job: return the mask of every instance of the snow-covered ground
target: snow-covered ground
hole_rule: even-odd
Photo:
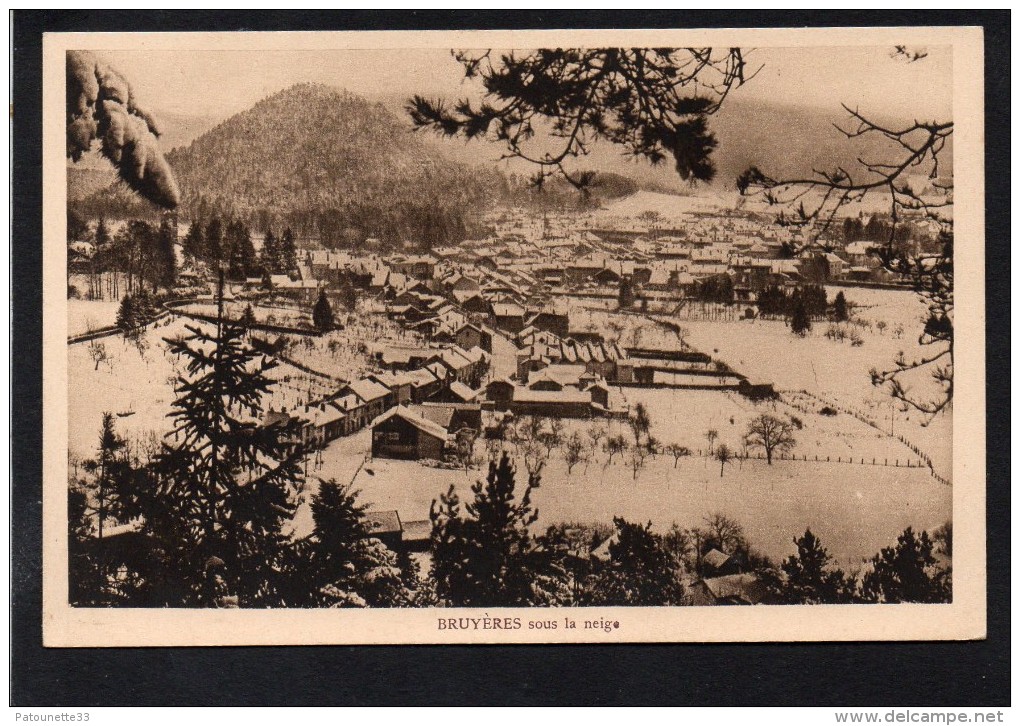
[[[67,304],[68,336],[74,336],[98,330],[115,324],[119,303],[115,301],[94,301],[75,299],[68,299]]]
[[[343,327],[320,336],[303,338],[288,352],[288,356],[304,365],[342,380],[355,380],[378,369],[371,357],[373,352],[389,345],[414,347],[424,345],[422,337],[413,331],[407,331],[383,315],[376,314],[352,315],[343,313],[337,317],[337,324]]]
[[[951,458],[951,415],[942,416],[923,428],[921,416],[895,411],[885,393],[870,386],[869,369],[888,365],[899,351],[914,352],[924,310],[911,292],[845,289],[846,298],[859,305],[856,315],[873,322],[861,348],[824,338],[825,323],[816,324],[807,338],[797,338],[782,321],[683,322],[689,344],[744,374],[790,392],[806,390],[818,398],[787,392],[782,402],[755,404],[731,392],[614,387],[610,395],[613,409],[645,403],[651,415],[653,435],[663,444],[679,443],[696,451],[677,466],[668,454],[648,459],[636,479],[623,456],[607,467],[604,452],[588,465],[578,464],[568,476],[561,454],[554,454],[532,499],[541,514],[536,530],[560,521],[608,522],[614,514],[664,528],[673,523],[694,527],[708,514],[720,512],[741,521],[753,545],[777,560],[793,552],[792,539],[810,526],[843,566],[852,566],[890,543],[905,526],[931,530],[951,518],[952,489],[934,480],[926,467],[904,468],[879,464],[918,459],[916,454],[884,431],[886,425],[927,451],[939,472],[948,475]],[[163,338],[183,334],[185,320],[170,318],[144,333],[141,348],[117,335],[100,340],[111,358],[96,369],[87,344],[69,345],[69,450],[75,457],[93,456],[103,411],[117,413],[117,431],[133,440],[166,432],[178,364],[167,354]],[[305,501],[293,524],[298,535],[312,527],[306,500],[320,477],[354,482],[374,509],[397,509],[404,521],[428,518],[429,504],[453,483],[464,498],[484,470],[433,469],[411,462],[376,460],[361,466],[370,447],[370,431],[334,441],[323,453],[321,466],[310,461]],[[343,330],[293,346],[291,354],[309,365],[342,377],[352,376],[370,364],[358,344],[409,343],[409,337],[379,315],[351,320]],[[762,411],[800,418],[795,454],[809,461],[732,461],[721,478],[719,463],[696,453],[707,448],[706,430],[718,430],[718,441],[739,452],[748,421]],[[617,336],[625,346],[677,347],[678,335],[639,316],[593,312],[579,314],[575,329],[593,328]],[[272,375],[280,381],[267,405],[292,407],[327,393],[329,383],[283,364]],[[819,414],[819,399],[862,411],[877,421],[878,429],[842,412],[832,417]],[[115,316],[115,303],[69,302],[82,318],[107,307]],[[495,362],[500,371],[513,362],[501,339]],[[566,431],[587,429],[589,422],[567,421]],[[613,422],[613,430],[629,434],[625,422]],[[874,324],[880,319],[888,324],[881,333]],[[339,349],[328,350],[334,338]]]
[[[923,326],[924,305],[911,291],[853,288],[828,288],[830,299],[841,289],[849,302],[858,304],[855,315],[872,323],[871,329],[859,329],[864,343],[859,347],[825,338],[828,323],[816,322],[804,338],[794,335],[784,321],[749,320],[729,322],[715,321],[685,321],[680,324],[689,331],[686,340],[693,348],[709,354],[754,380],[773,383],[778,390],[806,390],[822,398],[860,411],[915,444],[930,456],[940,474],[951,478],[952,446],[952,413],[941,414],[925,426],[926,418],[917,412],[899,410],[887,393],[873,386],[869,373],[872,368],[887,370],[901,350],[909,359],[924,352],[916,340]],[[910,381],[915,394],[932,389],[921,372]],[[887,324],[881,333],[875,324],[881,319]],[[894,332],[901,324],[903,328],[902,336]]]
[[[576,309],[572,307],[571,318],[571,329],[575,331],[594,332],[600,333],[607,342],[616,342],[625,347],[636,347],[667,350],[679,349],[680,339],[675,332],[639,314],[613,312],[594,309]]]
[[[842,566],[855,566],[891,543],[906,526],[932,531],[951,517],[951,489],[935,482],[924,468],[902,468],[777,460],[771,467],[761,461],[730,462],[721,478],[719,462],[696,456],[681,460],[677,468],[668,454],[649,459],[635,480],[625,457],[615,457],[612,466],[606,466],[606,455],[600,452],[598,461],[586,467],[579,463],[568,476],[564,461],[556,454],[545,470],[542,485],[532,493],[532,502],[539,512],[535,533],[556,522],[608,523],[614,514],[664,530],[674,522],[686,527],[699,525],[705,516],[719,511],[741,522],[754,546],[777,560],[794,552],[792,540],[810,526]],[[308,533],[312,525],[307,502],[321,478],[353,483],[372,510],[397,510],[403,521],[427,519],[431,503],[452,484],[463,501],[471,496],[470,486],[485,473],[481,468],[468,471],[427,468],[414,462],[377,459],[362,464],[371,444],[368,430],[332,443],[324,453],[322,468],[310,467],[304,502],[294,522],[297,534]],[[696,405],[724,431],[728,424],[727,413],[739,413],[739,407],[710,407],[706,401]],[[653,434],[673,424],[653,417]],[[525,479],[523,464],[519,464],[518,482]],[[694,392],[703,397],[721,394]]]
[[[263,305],[253,304],[252,309],[257,322],[261,323],[293,327],[307,327],[311,325],[311,317],[309,312],[291,307],[279,305]],[[195,303],[179,308],[182,312],[186,312],[208,316],[217,316],[217,306],[215,302]],[[236,320],[240,318],[249,303],[242,301],[233,301],[224,304],[224,313],[226,317]]]

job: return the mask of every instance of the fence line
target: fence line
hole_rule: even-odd
[[[951,486],[951,481],[935,471],[933,462],[930,456],[919,447],[908,440],[901,434],[889,434],[874,420],[866,414],[856,409],[823,398],[806,390],[784,391],[783,394],[798,394],[813,399],[824,406],[853,417],[875,429],[885,435],[896,439],[916,455],[920,457],[920,461],[929,468],[932,477],[938,482],[947,486]],[[794,401],[784,398],[784,403],[805,413],[809,414],[816,413]]]
[[[818,455],[774,453],[772,457],[773,461],[784,461],[814,463],[829,463],[871,466],[880,466],[894,468],[925,468],[925,462],[920,459],[896,459],[873,457],[858,457],[838,455],[834,457],[830,455],[822,456]],[[767,455],[762,452],[749,453],[745,456],[736,455],[732,456],[731,461],[738,462],[743,459],[767,460]],[[695,453],[700,457],[711,458],[716,454],[702,449],[697,449]],[[939,476],[933,474],[937,480]]]
[[[73,336],[69,336],[67,341],[68,345],[92,341],[101,338],[121,334],[124,332],[119,326],[108,326]],[[143,330],[149,326],[163,319],[172,313],[168,310],[164,310],[143,325],[137,326],[135,330]]]

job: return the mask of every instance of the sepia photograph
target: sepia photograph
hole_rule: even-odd
[[[44,643],[52,646],[951,639],[982,638],[985,632],[983,98],[981,28],[847,28],[806,30],[46,34],[44,41],[44,332],[45,338]]]

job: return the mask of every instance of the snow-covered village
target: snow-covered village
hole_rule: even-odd
[[[739,125],[720,111],[718,139],[676,152],[648,132],[620,133],[643,123],[623,98],[642,80],[623,71],[602,93],[604,117],[565,102],[551,111],[523,90],[479,111],[413,99],[406,109],[310,79],[261,96],[221,118],[183,122],[169,113],[159,149],[148,154],[149,175],[116,179],[122,153],[110,128],[137,128],[128,82],[144,85],[146,68],[123,58],[70,53],[67,82],[81,91],[68,163],[67,277],[69,596],[75,606],[259,608],[660,605],[672,606],[948,602],[952,591],[952,167],[937,155],[951,139],[952,120],[911,127],[850,112],[850,129],[800,170],[787,157],[795,135],[756,158]],[[588,64],[676,64],[685,51],[549,51],[470,66],[504,94],[527,56],[531,75],[587,74]],[[585,130],[590,144],[623,145],[641,159],[584,172],[565,119]],[[651,114],[704,141],[717,109],[696,105]],[[704,50],[736,104],[744,103],[734,51]],[[520,166],[467,163],[479,133],[506,147]],[[551,139],[532,177],[520,127],[532,124]],[[851,142],[871,131],[886,141],[865,163]],[[842,168],[845,157],[867,169],[807,177],[813,166]],[[648,177],[656,154],[666,154],[661,179]],[[802,129],[832,125],[798,111]]]

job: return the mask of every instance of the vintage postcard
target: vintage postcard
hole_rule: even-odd
[[[45,337],[44,644],[54,646],[930,640],[985,637],[984,173],[982,33],[977,27],[742,30],[48,34],[44,38]]]

